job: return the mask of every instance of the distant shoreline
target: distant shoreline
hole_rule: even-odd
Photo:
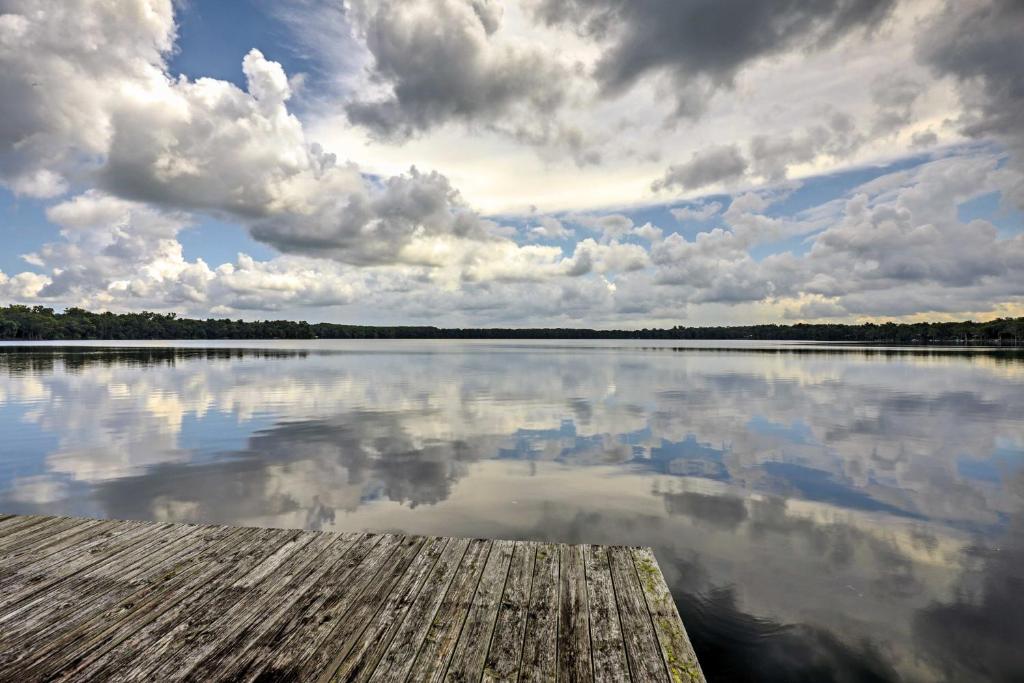
[[[118,314],[106,312],[95,313],[72,307],[60,314],[49,307],[12,305],[0,309],[0,341],[95,341],[314,339],[592,339],[788,341],[903,344],[979,345],[1024,346],[1024,318],[1004,318],[987,321],[900,323],[757,325],[733,326],[681,326],[624,330],[607,330],[584,328],[445,328],[433,326],[373,326],[281,320],[251,321],[220,319],[192,319],[150,312]]]

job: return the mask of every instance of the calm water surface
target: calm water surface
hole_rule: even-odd
[[[376,341],[372,342],[254,342],[250,349],[152,344],[143,349],[39,346],[0,347],[0,511],[340,530],[362,530],[654,546],[710,680],[1024,680],[1024,361],[1014,352],[892,351],[714,343],[715,349],[666,343]]]

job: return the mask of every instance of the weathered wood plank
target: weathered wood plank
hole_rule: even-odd
[[[343,609],[358,581],[358,571],[365,561],[369,567],[378,566],[394,553],[395,536],[381,545],[382,536],[362,535],[356,538],[348,552],[330,567],[316,588],[311,590],[279,617],[254,645],[250,654],[235,678],[239,680],[257,678],[276,680],[295,669],[305,657],[304,652],[310,647],[307,630],[318,625],[323,629],[329,629],[338,618],[344,619]]]
[[[40,523],[28,525],[10,533],[0,537],[0,558],[12,558],[26,545],[31,545],[50,538],[51,536],[71,527],[84,523],[85,520],[78,520],[69,518],[60,517],[56,518],[44,519]]]
[[[480,680],[489,648],[491,638],[515,547],[513,541],[494,541],[459,637],[453,652],[446,676],[446,680],[460,683]]]
[[[226,636],[223,624],[213,625],[202,639],[197,636],[194,625],[196,619],[209,626],[209,620],[224,616],[243,592],[232,590],[232,586],[253,572],[266,570],[266,566],[280,567],[286,559],[295,557],[308,548],[309,540],[294,532],[283,530],[253,530],[246,537],[242,537],[231,552],[229,561],[214,561],[197,568],[191,579],[157,595],[147,595],[132,612],[122,617],[115,631],[109,634],[103,643],[78,659],[73,674],[75,678],[86,680],[158,680],[147,673],[177,653],[186,652],[195,653],[197,639],[203,646]]]
[[[475,593],[492,546],[492,542],[484,539],[473,539],[455,576],[436,613],[406,681],[441,681],[443,677]]]
[[[672,681],[690,683],[704,683],[704,677],[669,589],[652,550],[648,548],[633,548],[632,553],[634,562],[660,644],[663,657]]]
[[[0,522],[0,541],[2,541],[3,537],[17,530],[27,526],[39,523],[47,519],[53,519],[48,517],[33,515],[13,515],[1,521]]]
[[[225,661],[220,674],[238,681],[260,677],[270,680],[280,680],[285,672],[274,668],[278,659],[283,667],[294,667],[303,656],[303,652],[310,647],[309,631],[316,624],[325,624],[343,616],[329,611],[328,601],[332,599],[339,601],[350,591],[356,578],[355,571],[369,557],[388,556],[392,550],[380,545],[381,537],[367,534],[349,534],[348,548],[331,548],[320,561],[324,571],[318,582],[273,619],[269,619],[252,644]]]
[[[48,608],[55,605],[60,590],[68,581],[79,581],[84,578],[93,576],[108,562],[115,563],[122,574],[128,575],[133,557],[152,557],[151,548],[160,542],[172,548],[176,539],[182,539],[195,532],[195,527],[181,526],[175,527],[150,524],[142,524],[106,541],[86,552],[76,554],[72,549],[64,555],[50,556],[58,564],[41,566],[0,578],[0,625],[10,618],[11,613],[44,599]],[[79,595],[78,603],[82,604],[84,596]]]
[[[634,565],[630,548],[618,546],[608,547],[608,552],[625,647],[633,680],[639,681],[656,680],[665,680],[667,676],[667,669],[662,657],[660,645],[651,620],[651,616]]]
[[[496,619],[493,634],[483,672],[482,680],[488,682],[514,680],[518,675],[525,633],[526,617],[528,610],[537,544],[521,541],[516,543],[504,591]]]
[[[83,574],[47,582],[58,587],[51,590],[44,588],[38,591],[28,589],[12,595],[7,608],[0,619],[0,678],[4,672],[21,671],[54,647],[54,643],[80,623],[88,620],[101,605],[104,598],[111,601],[116,599],[109,594],[117,591],[118,583]]]
[[[607,550],[604,546],[593,545],[586,547],[585,558],[586,580],[588,590],[592,656],[595,682],[614,682],[629,679],[629,667],[623,640],[615,594],[608,557]]]
[[[359,579],[350,581],[349,589],[343,599],[329,598],[321,608],[322,613],[329,615],[330,619],[321,623],[305,640],[309,645],[302,657],[297,660],[285,680],[296,681],[316,680],[320,675],[337,666],[356,645],[364,630],[393,591],[422,549],[425,539],[419,536],[402,536],[389,558],[378,568],[367,566],[365,573],[360,567]]]
[[[198,538],[199,552],[190,552],[185,560],[174,554],[166,557],[155,566],[150,565],[134,582],[96,582],[100,595],[84,614],[76,614],[70,628],[58,626],[46,645],[32,656],[37,661],[29,671],[46,671],[72,675],[122,642],[141,627],[178,603],[183,597],[203,590],[221,573],[244,564],[250,554],[258,558],[272,551],[258,529],[247,529],[241,534],[238,529],[227,529],[223,534],[213,530],[208,538]]]
[[[335,567],[333,563],[323,568],[328,580],[310,590],[300,603],[291,605],[296,609],[278,614],[268,625],[258,639],[258,647],[252,653],[241,652],[233,657],[228,652],[210,657],[206,667],[197,669],[194,673],[201,677],[215,677],[233,680],[251,680],[266,671],[265,679],[278,681],[313,679],[316,675],[303,673],[303,667],[308,667],[319,673],[333,654],[324,651],[325,642],[333,631],[340,627],[361,631],[365,613],[356,613],[360,595],[386,575],[394,563],[402,563],[405,554],[415,553],[422,539],[388,535],[374,538],[375,544],[354,566],[349,562],[342,562]],[[338,570],[337,579],[330,581],[334,570]],[[292,629],[291,624],[304,626],[301,630]]]
[[[432,623],[434,616],[446,594],[465,556],[470,543],[469,539],[451,539],[443,553],[407,612],[405,618],[391,640],[370,677],[371,681],[386,681],[405,680]]]
[[[134,663],[130,670],[131,678],[137,680],[179,680],[187,676],[209,656],[229,642],[235,642],[238,632],[246,628],[275,585],[292,581],[318,555],[331,540],[303,532],[270,530],[258,530],[260,535],[237,548],[238,558],[222,568],[214,566],[195,575],[188,585],[178,585],[167,597],[178,611],[154,626],[160,634],[158,641],[146,650],[146,657]],[[259,590],[253,589],[265,579],[270,583]]]
[[[356,644],[340,662],[333,661],[321,674],[320,681],[362,681],[368,679],[402,622],[420,591],[449,545],[450,539],[436,537],[427,539],[401,580],[381,607]]]
[[[48,520],[58,519],[58,516],[26,515],[14,515],[0,523],[0,537],[14,530],[30,525],[39,523]]]
[[[78,551],[96,536],[102,538],[105,533],[121,528],[121,523],[98,520],[86,520],[84,523],[67,527],[29,545],[20,547],[15,551],[4,555],[0,563],[0,576],[5,576],[11,573],[25,570],[32,571],[32,565],[38,562],[44,562],[52,554],[68,548]]]
[[[582,545],[560,545],[559,597],[558,642],[557,647],[559,668],[558,679],[576,681],[591,680],[593,676],[590,647],[590,630],[584,560]]]
[[[0,555],[0,680],[53,681],[79,680],[342,681],[656,680],[697,683],[704,680],[667,585],[651,549],[281,530],[0,515],[0,536],[8,552]]]
[[[176,544],[195,533],[195,527],[176,527],[172,525],[150,525],[142,530],[141,538],[131,538],[127,545],[114,544],[113,553],[98,552],[99,560],[95,562],[81,556],[63,566],[54,574],[17,574],[4,579],[0,602],[0,641],[18,637],[18,628],[45,629],[51,622],[65,629],[73,620],[73,615],[87,612],[95,600],[104,598],[113,583],[130,584],[142,573],[164,561],[181,560],[183,549]],[[21,618],[30,613],[32,621],[25,621]]]
[[[65,538],[60,544],[47,546],[42,552],[24,555],[0,572],[0,593],[5,593],[4,581],[9,578],[8,572],[24,575],[51,578],[61,571],[66,564],[75,560],[96,560],[116,539],[131,538],[130,534],[137,534],[150,525],[139,522],[128,522],[108,521],[86,537]]]
[[[132,564],[127,571],[107,566],[98,567],[84,575],[64,582],[59,601],[60,609],[33,623],[29,621],[24,625],[33,638],[42,639],[43,645],[32,650],[19,665],[23,670],[57,672],[76,665],[78,660],[107,639],[129,615],[161,603],[179,586],[196,577],[206,578],[211,570],[232,561],[235,546],[249,534],[243,535],[232,529],[212,527],[186,536],[193,542],[185,546],[184,553],[175,548],[170,552],[151,544],[134,550]],[[114,569],[114,578],[106,576]],[[34,617],[35,610],[28,610]]]
[[[526,621],[526,630],[519,676],[519,681],[555,681],[557,676],[557,645],[559,602],[559,550],[556,544],[542,544],[537,547],[529,608]]]

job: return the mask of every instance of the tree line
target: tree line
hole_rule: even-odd
[[[441,328],[433,326],[369,326],[282,320],[247,321],[215,318],[193,319],[146,311],[135,313],[90,312],[80,308],[69,308],[62,312],[43,306],[11,305],[0,309],[0,339],[29,341],[44,340],[305,339],[600,339],[733,340],[786,340],[869,343],[924,344],[940,343],[1021,345],[1024,341],[1024,318],[1001,318],[989,321],[897,323],[760,325],[651,328],[624,330],[606,330],[579,328]]]

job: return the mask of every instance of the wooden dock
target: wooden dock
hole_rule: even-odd
[[[5,681],[398,681],[505,681],[704,681],[702,674],[658,564],[649,548],[253,528],[32,516],[0,515],[0,680]]]

